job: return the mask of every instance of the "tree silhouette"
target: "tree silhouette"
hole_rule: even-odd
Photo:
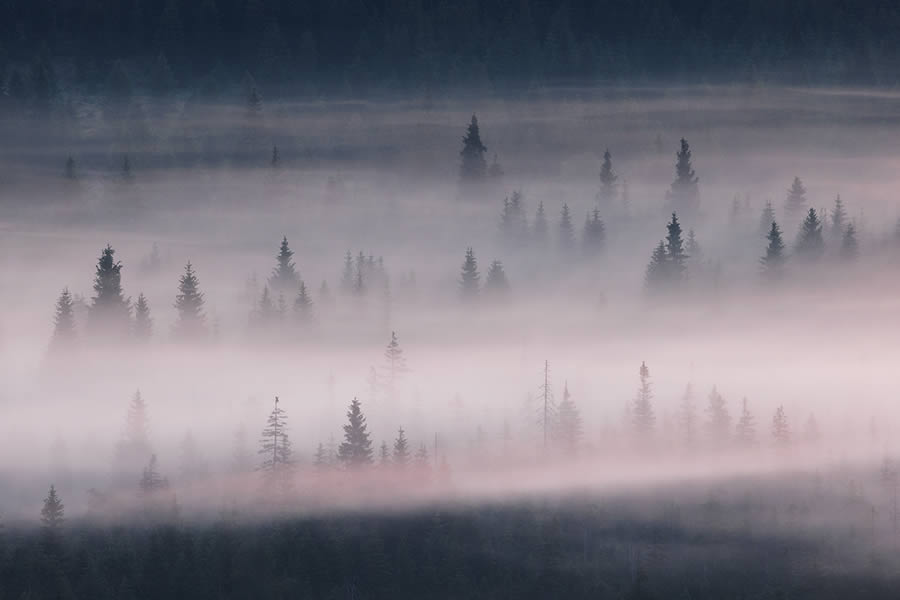
[[[676,155],[676,176],[668,193],[668,199],[673,210],[687,214],[695,214],[699,207],[699,194],[698,179],[692,166],[692,154],[688,143],[683,137],[680,141],[680,148]]]
[[[610,151],[606,149],[603,156],[603,161],[600,172],[600,190],[598,194],[598,199],[603,207],[610,207],[615,200],[617,195],[617,185],[618,177],[613,168]]]
[[[779,447],[785,447],[789,445],[791,437],[789,425],[783,406],[779,405],[773,417],[772,424],[772,435],[774,443]]]
[[[795,176],[791,187],[788,191],[785,206],[785,211],[787,216],[792,218],[803,213],[806,209],[806,190],[800,178]]]
[[[764,275],[771,278],[776,279],[781,276],[786,258],[784,253],[785,249],[780,228],[776,222],[772,221],[770,230],[767,236],[768,243],[765,255],[761,257],[760,261]]]
[[[802,224],[799,232],[794,254],[799,258],[811,261],[820,258],[824,251],[824,242],[822,232],[822,224],[816,211],[814,208],[810,208]]]
[[[135,338],[140,341],[148,341],[152,335],[153,320],[151,316],[148,302],[144,294],[140,293],[135,304],[134,324],[133,327]]]
[[[743,398],[741,415],[736,426],[736,440],[739,445],[745,447],[752,446],[756,441],[756,433],[755,420],[748,407],[747,398]]]
[[[294,253],[290,248],[286,236],[284,236],[280,246],[278,255],[276,257],[276,264],[270,277],[268,283],[275,293],[283,293],[292,294],[297,288],[299,277],[295,269],[295,265],[292,259]]]
[[[652,436],[655,428],[656,419],[652,403],[653,396],[651,386],[649,369],[643,361],[639,371],[640,384],[632,406],[632,427],[638,439],[645,442],[649,440]]]
[[[856,236],[856,230],[854,224],[851,222],[846,225],[842,238],[840,250],[840,256],[843,261],[852,262],[858,258],[859,252],[858,242]]]
[[[485,180],[487,173],[487,166],[484,155],[487,150],[481,139],[477,117],[473,114],[465,135],[463,139],[463,147],[460,153],[461,158],[460,173],[460,179],[465,182],[479,182]]]
[[[560,215],[560,219],[558,229],[558,244],[561,251],[564,255],[569,255],[574,251],[575,245],[575,234],[570,212],[568,205],[564,202]]]
[[[564,385],[563,399],[557,408],[555,434],[557,440],[565,454],[572,456],[576,454],[580,445],[583,433],[582,421],[578,409],[569,392],[567,382]]]
[[[466,251],[464,261],[461,268],[460,289],[461,298],[465,301],[472,301],[478,297],[480,286],[480,275],[477,268],[477,261],[472,248],[468,247]]]
[[[398,435],[394,442],[391,459],[394,466],[401,469],[406,468],[410,461],[411,457],[407,439],[403,428],[401,427],[398,431]]]
[[[93,331],[121,335],[126,335],[130,328],[130,307],[124,296],[121,283],[121,274],[122,264],[114,259],[115,251],[109,244],[102,251],[97,263],[93,288],[95,293],[88,313],[89,323]]]
[[[54,319],[54,330],[51,342],[51,351],[60,351],[70,348],[77,337],[74,314],[74,301],[72,295],[66,286],[61,293],[56,303]]]
[[[54,485],[51,485],[47,496],[44,500],[40,515],[41,522],[44,529],[49,532],[54,533],[58,532],[63,526],[65,519],[65,515],[64,504],[58,495]]]
[[[371,465],[373,461],[372,445],[367,428],[366,418],[362,412],[359,400],[354,398],[347,412],[348,423],[343,426],[344,434],[344,439],[338,450],[338,460],[348,468],[358,468]]]
[[[198,339],[207,336],[206,318],[203,311],[205,302],[203,295],[199,288],[199,281],[190,261],[186,264],[184,273],[179,280],[179,292],[176,296],[175,305],[177,312],[177,317],[174,327],[174,336],[178,339]]]

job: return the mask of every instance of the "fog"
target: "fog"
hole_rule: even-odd
[[[137,490],[147,460],[116,459],[135,391],[146,401],[149,444],[184,516],[203,520],[230,506],[246,516],[399,509],[584,494],[667,496],[692,488],[741,490],[760,480],[786,489],[821,473],[836,490],[853,479],[868,481],[873,505],[885,502],[876,490],[881,462],[896,451],[896,298],[900,95],[869,90],[711,87],[566,89],[507,98],[471,96],[326,102],[271,102],[250,118],[239,96],[217,99],[181,98],[159,107],[153,98],[136,98],[143,116],[118,119],[111,106],[83,96],[74,104],[77,131],[35,118],[6,118],[1,125],[9,143],[0,152],[0,516],[13,521],[35,520],[48,485],[60,488],[71,514],[97,513],[88,490],[104,495],[103,518],[129,520],[144,503]],[[647,265],[673,211],[667,199],[681,137],[689,142],[700,191],[700,209],[679,214],[684,240],[692,229],[700,246],[676,290],[647,291]],[[154,321],[149,341],[92,332],[88,322],[97,259],[108,243],[121,263],[121,286],[132,302],[144,293]],[[284,236],[313,302],[313,321],[299,326],[292,315],[296,289],[285,294],[286,315],[262,324],[258,305]],[[288,488],[269,498],[256,448],[277,395],[292,445]],[[375,465],[360,469],[314,464],[318,445],[335,452],[354,397],[367,418]],[[803,179],[808,207],[824,213],[824,252],[813,262],[791,256],[802,217],[785,214],[785,198],[795,176]],[[175,336],[178,283],[189,260],[198,276],[209,335],[192,341]],[[504,174],[472,187],[459,180],[461,138],[475,112],[490,165],[495,154]],[[519,192],[529,225],[542,202],[550,225],[546,245],[504,237],[499,216],[512,192]],[[471,246],[483,284],[492,260],[501,260],[510,285],[508,294],[466,301],[460,297],[460,268]],[[559,407],[567,388],[580,416],[580,433],[566,449],[542,428],[545,361],[552,405]],[[763,277],[759,261],[767,249],[759,218],[767,200],[772,202],[789,258],[778,281]],[[76,339],[54,351],[54,304],[65,286],[75,295]],[[645,437],[631,430],[641,363],[649,368],[655,424]],[[401,426],[413,455],[424,445],[428,458],[403,470],[378,464],[380,443],[392,445]],[[855,229],[859,256],[842,259],[842,232],[831,234],[832,208],[838,194]],[[714,385],[728,404],[728,440],[709,440],[707,398]],[[587,257],[581,247],[585,215],[597,206],[606,228],[603,249]],[[363,293],[341,287],[346,252],[359,274],[358,252],[374,258]],[[744,397],[755,419],[756,439],[749,447],[732,440]],[[614,198],[601,203],[599,172],[607,148],[619,182]],[[695,436],[686,444],[679,413],[689,383],[696,412]],[[567,253],[557,243],[562,204],[570,208],[577,245]],[[407,367],[389,375],[384,352],[395,331]],[[772,418],[782,406],[792,433],[789,444],[773,441]],[[245,436],[241,465],[235,465],[235,433]]]

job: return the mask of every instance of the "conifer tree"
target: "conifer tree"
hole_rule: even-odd
[[[409,464],[411,458],[411,454],[408,446],[408,442],[403,428],[401,427],[398,431],[398,435],[393,444],[392,460],[392,464],[396,467],[403,469]]]
[[[594,208],[592,212],[586,217],[582,242],[585,256],[596,256],[603,252],[605,244],[606,231],[604,223],[600,217],[598,208]]]
[[[285,412],[279,405],[279,399],[276,395],[273,409],[270,413],[260,438],[258,454],[262,459],[258,469],[269,477],[281,480],[281,483],[286,483],[288,476],[288,472],[292,463],[292,447],[287,428],[287,416]]]
[[[688,257],[685,251],[682,236],[682,228],[674,211],[670,221],[667,225],[666,248],[668,275],[669,279],[675,283],[681,282],[684,277],[686,269],[686,261]]]
[[[772,224],[776,219],[775,212],[771,200],[767,200],[760,216],[759,227],[759,234],[761,237],[765,237],[770,233]]]
[[[186,264],[184,273],[179,280],[179,292],[176,296],[175,305],[177,316],[173,332],[176,339],[199,339],[207,336],[206,318],[203,310],[205,301],[202,293],[199,288],[199,281],[190,261]]]
[[[72,295],[66,286],[62,291],[56,303],[54,319],[54,329],[53,336],[51,340],[51,351],[59,351],[71,347],[77,336],[75,323],[74,308],[74,301]]]
[[[551,438],[556,420],[556,407],[549,375],[549,361],[545,360],[543,375],[543,382],[539,389],[538,424],[541,429],[543,438],[543,447],[546,452],[548,446],[548,442]]]
[[[655,248],[652,254],[645,273],[645,290],[649,293],[657,293],[663,290],[667,286],[669,270],[668,258],[664,242],[661,240]]]
[[[277,262],[269,279],[269,285],[275,293],[292,293],[297,287],[299,281],[299,277],[295,269],[295,265],[292,259],[294,253],[290,248],[286,236],[284,236],[280,246],[279,252],[276,258]]]
[[[384,359],[383,376],[379,379],[385,390],[385,394],[388,400],[393,400],[396,386],[402,376],[409,371],[402,348],[400,347],[396,332],[392,331],[391,338],[384,352]]]
[[[253,315],[253,320],[256,326],[262,329],[272,328],[279,321],[279,310],[272,298],[268,285],[264,287],[258,303]]]
[[[277,145],[273,145],[271,155],[270,164],[273,169],[277,169],[280,165],[280,158],[279,151]]]
[[[765,256],[761,257],[760,261],[764,275],[773,278],[777,278],[781,276],[786,258],[784,253],[785,247],[782,238],[782,234],[777,222],[773,221],[767,236],[768,243]]]
[[[787,447],[790,443],[790,430],[785,412],[781,404],[776,410],[772,422],[772,435],[775,445],[781,447]]]
[[[673,210],[687,214],[695,214],[699,207],[699,194],[698,179],[692,166],[692,154],[688,143],[683,137],[680,141],[680,148],[676,155],[676,176],[668,193],[668,198]]]
[[[432,474],[432,470],[430,458],[427,446],[423,443],[422,443],[416,453],[414,463],[415,469],[418,476],[424,483],[430,480]]]
[[[57,493],[54,485],[51,485],[47,496],[44,500],[40,515],[41,522],[44,530],[50,533],[57,533],[61,530],[65,520],[65,515],[64,504]]]
[[[321,473],[327,470],[331,467],[331,463],[329,454],[323,443],[319,442],[313,457],[313,466],[318,473]],[[386,443],[382,446],[386,447]]]
[[[144,294],[140,293],[135,304],[134,322],[133,329],[135,338],[140,341],[146,341],[150,339],[152,335],[153,320],[150,313],[149,305]]]
[[[613,168],[609,149],[605,149],[602,166],[600,172],[600,190],[598,194],[598,199],[603,207],[610,207],[616,199],[617,193],[617,185],[618,177]]]
[[[727,444],[730,438],[731,429],[732,423],[725,399],[718,391],[715,385],[711,391],[708,398],[707,415],[707,422],[706,426],[709,439],[713,446],[720,448]]]
[[[472,301],[478,297],[480,286],[480,275],[477,268],[477,261],[472,248],[468,247],[466,251],[464,261],[461,268],[460,289],[461,298],[465,301]]]
[[[696,408],[694,402],[693,386],[689,383],[686,387],[685,391],[682,397],[678,412],[678,426],[683,445],[688,449],[694,448],[696,440],[697,418]]]
[[[490,266],[487,275],[484,290],[486,296],[500,297],[504,297],[508,295],[510,288],[502,262],[499,260],[493,260]]]
[[[560,219],[558,229],[558,241],[559,247],[563,254],[571,254],[575,246],[575,234],[570,212],[568,205],[564,202],[560,215]]]
[[[145,463],[152,454],[152,450],[149,437],[149,419],[147,405],[140,391],[136,390],[130,401],[126,415],[124,434],[116,449],[117,458],[121,469],[126,470],[133,468]]]
[[[533,224],[532,231],[532,237],[536,247],[541,248],[546,247],[548,236],[548,223],[542,200],[538,205]]]
[[[788,191],[785,206],[785,212],[790,219],[806,212],[806,190],[800,178],[795,176],[791,187]]]
[[[856,238],[856,230],[852,221],[846,225],[842,238],[840,250],[840,256],[844,261],[851,262],[855,261],[858,257],[859,252],[857,239]]]
[[[378,467],[381,469],[388,469],[391,465],[391,452],[389,447],[386,441],[382,441],[382,442],[379,448],[379,456]]]
[[[103,250],[97,264],[93,288],[95,293],[88,313],[89,324],[93,330],[106,333],[127,334],[130,326],[130,307],[124,295],[121,284],[121,274],[122,264],[114,259],[115,250],[109,245]]]
[[[505,242],[512,246],[519,246],[525,242],[528,234],[528,225],[522,198],[521,191],[514,191],[510,197],[504,200],[504,207],[501,213],[500,228],[501,234]]]
[[[366,418],[362,412],[359,400],[354,398],[347,412],[348,423],[343,426],[344,434],[344,439],[338,450],[338,460],[348,468],[358,468],[370,465],[373,461],[373,454],[371,442],[367,428]]]
[[[841,237],[845,232],[845,227],[847,223],[847,214],[840,195],[837,195],[835,200],[834,207],[831,212],[831,235],[836,238]]]
[[[340,291],[344,294],[348,295],[352,292],[354,285],[355,273],[352,254],[349,249],[345,254],[342,274],[340,284]]]
[[[479,182],[484,180],[487,174],[487,166],[484,155],[487,150],[481,139],[477,117],[473,113],[470,123],[467,128],[466,134],[463,139],[463,147],[460,153],[461,158],[460,175],[460,179],[465,182]]]
[[[139,484],[139,491],[142,497],[146,500],[153,500],[158,493],[167,490],[169,486],[168,480],[160,474],[157,468],[157,458],[156,454],[152,454],[147,465],[143,470]]]
[[[307,290],[305,283],[301,280],[299,284],[299,290],[294,302],[293,308],[295,319],[302,325],[309,325],[314,321],[313,304],[312,299]]]
[[[570,456],[575,455],[581,442],[583,431],[582,423],[579,411],[569,392],[567,382],[564,385],[563,399],[557,408],[555,432],[558,441],[564,453]]]
[[[741,415],[736,426],[736,440],[739,445],[743,447],[749,447],[756,443],[756,431],[755,420],[748,407],[747,398],[745,397],[742,402],[742,408]]]
[[[701,258],[702,248],[697,240],[695,232],[693,228],[689,229],[686,245],[687,257],[693,261],[697,261]]]
[[[810,207],[801,226],[795,248],[795,256],[802,259],[811,261],[820,258],[824,250],[824,242],[822,234],[822,224],[815,209]]]
[[[640,384],[637,393],[633,402],[632,412],[632,426],[637,438],[642,441],[646,442],[652,437],[655,427],[656,419],[652,403],[653,396],[651,387],[649,370],[643,361],[639,371]]]

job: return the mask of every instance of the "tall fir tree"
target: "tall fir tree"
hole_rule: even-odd
[[[338,458],[345,467],[352,468],[359,468],[371,465],[373,461],[373,454],[372,445],[367,428],[366,418],[362,412],[359,400],[354,398],[347,412],[348,423],[343,426],[344,434],[344,439],[338,450]]]
[[[293,294],[297,288],[299,280],[292,257],[294,253],[290,248],[286,236],[284,236],[280,246],[278,255],[276,257],[276,264],[270,277],[268,283],[272,290],[277,294]]]
[[[301,280],[299,284],[299,289],[296,297],[294,301],[293,309],[295,319],[300,325],[305,326],[311,325],[315,319],[313,301],[304,282]]]
[[[276,395],[274,402],[274,406],[267,419],[266,425],[262,431],[259,443],[258,455],[262,458],[258,468],[267,478],[279,480],[282,485],[288,482],[289,474],[292,464],[292,445],[287,429],[287,414],[280,406],[279,399]]]
[[[790,430],[786,414],[782,405],[777,408],[772,420],[772,435],[775,445],[782,448],[789,445],[791,437]]]
[[[770,233],[772,224],[775,222],[776,218],[775,212],[771,200],[767,200],[765,205],[760,215],[759,228],[758,230],[761,237],[765,237]]]
[[[686,263],[688,256],[685,251],[682,236],[682,229],[675,212],[673,212],[671,219],[667,225],[666,248],[668,270],[669,270],[668,278],[675,284],[679,283],[684,279],[686,270]]]
[[[127,410],[123,435],[116,447],[116,453],[117,467],[123,474],[128,473],[146,463],[152,454],[152,448],[149,435],[149,418],[147,405],[139,389],[132,397]]]
[[[708,398],[706,427],[709,440],[713,447],[718,448],[724,447],[730,440],[732,423],[725,399],[718,390],[715,385],[711,391]]]
[[[542,248],[546,247],[548,236],[549,227],[544,207],[542,200],[538,205],[534,219],[532,229],[532,238],[534,243],[537,248]]]
[[[404,429],[401,427],[398,431],[398,435],[393,444],[391,459],[392,464],[396,467],[402,469],[406,468],[409,464],[411,459],[411,454]]]
[[[208,333],[204,311],[205,299],[199,288],[199,280],[190,261],[185,266],[184,274],[179,279],[179,292],[176,296],[175,305],[177,316],[173,331],[174,337],[181,340],[200,339],[206,337]]]
[[[122,264],[114,259],[115,250],[108,244],[102,251],[96,267],[95,277],[93,286],[94,294],[88,315],[88,322],[93,332],[109,333],[126,336],[130,328],[130,306],[124,295],[121,282],[121,276]]]
[[[788,190],[785,205],[785,212],[789,219],[794,219],[806,211],[807,198],[806,200],[806,190],[800,178],[795,176],[791,188]]]
[[[586,217],[582,242],[583,251],[585,255],[591,257],[596,256],[602,253],[605,247],[606,231],[605,225],[599,214],[599,209],[595,208]]]
[[[484,156],[487,150],[481,139],[478,121],[476,115],[473,114],[465,135],[463,139],[463,147],[460,153],[461,158],[460,173],[460,179],[465,182],[480,182],[485,180],[487,173],[487,164]]]
[[[528,225],[522,195],[520,191],[514,191],[510,198],[505,199],[499,226],[502,238],[508,245],[515,247],[522,245],[527,241],[528,231]]]
[[[575,234],[570,211],[567,203],[564,203],[560,213],[560,218],[558,228],[558,245],[561,252],[565,255],[571,255],[575,248]]]
[[[601,205],[605,207],[611,207],[615,201],[618,193],[617,185],[618,177],[612,165],[610,149],[606,149],[603,156],[603,161],[600,172],[600,189],[598,193],[598,199]]]
[[[480,289],[480,275],[478,271],[476,258],[472,248],[468,247],[466,251],[464,260],[461,268],[460,287],[460,295],[464,301],[473,301],[478,297]]]
[[[672,209],[683,214],[695,214],[699,208],[699,192],[698,179],[692,165],[692,154],[688,143],[683,137],[680,141],[680,148],[676,155],[676,163],[675,167],[676,175],[667,195]]]
[[[646,268],[644,283],[645,291],[651,294],[655,294],[664,290],[668,282],[669,266],[665,243],[661,240],[654,249],[649,262]]]
[[[858,242],[856,236],[856,229],[853,222],[849,222],[845,227],[841,242],[840,253],[841,259],[847,262],[853,262],[858,258],[859,252]]]
[[[382,370],[383,375],[377,379],[384,389],[385,395],[388,400],[393,400],[396,392],[396,387],[402,377],[409,371],[404,353],[400,345],[395,331],[392,331],[390,340],[384,352],[384,366]]]
[[[835,201],[834,206],[831,212],[831,228],[830,233],[833,238],[840,238],[844,235],[847,222],[847,213],[840,195],[837,195]]]
[[[355,272],[352,252],[348,249],[344,256],[343,268],[340,283],[340,290],[342,294],[349,295],[352,293],[354,285]]]
[[[489,267],[485,283],[484,290],[485,295],[496,298],[500,298],[508,296],[510,289],[509,283],[501,260],[494,260]]]
[[[71,348],[77,337],[74,307],[74,299],[67,286],[62,291],[55,305],[54,326],[53,335],[51,341],[51,351],[63,351]]]
[[[640,384],[636,395],[634,399],[631,412],[632,420],[632,427],[637,439],[642,442],[647,442],[652,438],[655,428],[656,418],[652,402],[653,395],[651,386],[649,369],[643,361],[639,371],[639,376]]]
[[[50,485],[47,497],[44,500],[40,515],[41,522],[45,531],[52,533],[58,533],[62,528],[65,521],[65,508],[63,503],[56,490],[54,485]]]
[[[563,399],[556,411],[555,437],[563,452],[571,457],[577,454],[583,434],[583,426],[579,411],[571,396],[566,382],[564,386]]]
[[[786,260],[785,251],[785,246],[782,238],[782,234],[777,222],[773,221],[771,225],[767,238],[768,242],[765,255],[760,258],[761,267],[764,275],[772,279],[776,279],[781,277]]]
[[[824,242],[822,232],[822,223],[815,209],[810,207],[799,231],[794,253],[796,257],[804,260],[811,261],[819,259],[822,255],[824,251]]]
[[[147,341],[152,337],[153,321],[150,311],[149,305],[144,294],[140,293],[135,304],[133,331],[135,339],[139,341]]]
[[[741,415],[738,420],[735,431],[736,442],[743,447],[748,447],[754,445],[756,441],[756,430],[755,419],[748,407],[747,397],[742,399],[742,408]]]

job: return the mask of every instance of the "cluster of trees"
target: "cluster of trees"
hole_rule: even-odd
[[[108,0],[88,5],[42,0],[37,7],[11,2],[0,7],[0,80],[6,101],[41,108],[59,99],[65,86],[58,73],[73,71],[73,84],[90,89],[114,87],[109,64],[121,58],[139,89],[158,95],[184,89],[214,93],[248,69],[275,93],[421,87],[436,89],[446,86],[505,89],[516,84],[569,81],[644,80],[648,78],[743,80],[778,78],[791,81],[891,84],[895,81],[893,59],[899,49],[893,33],[900,21],[900,12],[886,0],[851,6],[846,0],[802,1],[790,3],[741,1],[726,8],[711,0],[675,3],[645,2],[630,4],[568,0],[439,4],[395,5],[362,0],[348,0],[339,6],[313,2],[285,4],[269,0],[247,2],[208,0],[198,5],[182,0],[121,5]]]

